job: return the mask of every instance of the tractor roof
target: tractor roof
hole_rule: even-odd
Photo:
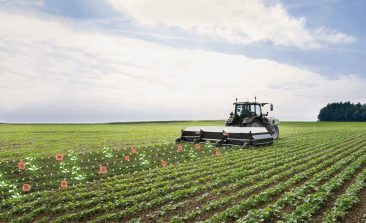
[[[254,102],[238,102],[235,104],[249,104],[247,105],[257,104],[263,106],[267,104],[271,104],[270,103],[266,103]]]

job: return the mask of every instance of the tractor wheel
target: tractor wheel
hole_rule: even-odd
[[[277,125],[274,125],[270,127],[271,131],[271,136],[272,134],[273,139],[276,139],[274,140],[278,139],[279,135],[279,129]]]
[[[258,120],[254,120],[253,122],[248,125],[251,127],[263,127],[263,123],[262,122]]]

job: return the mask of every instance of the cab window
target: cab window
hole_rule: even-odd
[[[255,105],[255,111],[257,116],[261,116],[261,109],[260,105]]]
[[[245,117],[249,115],[250,108],[249,105],[237,105],[236,113],[238,116]]]
[[[250,112],[254,112],[253,113],[255,112],[257,116],[260,116],[261,114],[261,109],[260,105],[250,105]]]
[[[238,117],[239,116],[242,114],[243,106],[244,105],[237,105],[236,113]]]

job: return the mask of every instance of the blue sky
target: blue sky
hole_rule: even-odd
[[[339,1],[330,0],[326,1],[307,1],[303,4],[298,1],[286,1],[289,12],[295,16],[303,16],[307,18],[307,24],[312,27],[323,26],[336,29],[355,37],[357,40],[355,43],[325,51],[320,51],[321,55],[317,58],[310,55],[306,55],[302,62],[315,67],[325,63],[326,64],[325,73],[331,75],[335,73],[357,73],[361,75],[365,75],[366,65],[363,61],[366,56],[365,48],[366,46],[366,16],[364,12],[366,8],[366,2],[361,0],[353,1]]]
[[[340,1],[336,0],[312,1],[279,0],[263,1],[235,0],[231,1],[202,0],[198,1],[152,0],[99,0],[28,0],[18,0],[12,1],[0,0],[0,103],[4,106],[0,113],[0,121],[9,122],[90,122],[189,119],[224,119],[231,110],[232,100],[237,96],[241,101],[256,96],[263,101],[272,101],[275,105],[275,115],[282,120],[315,120],[319,109],[328,102],[339,101],[351,101],[365,103],[366,66],[364,62],[366,55],[365,1]]]

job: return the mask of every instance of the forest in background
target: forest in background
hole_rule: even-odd
[[[366,121],[366,104],[362,104],[360,103],[354,104],[350,102],[337,102],[335,103],[330,103],[325,107],[321,109],[319,114],[318,117],[319,121]]]

